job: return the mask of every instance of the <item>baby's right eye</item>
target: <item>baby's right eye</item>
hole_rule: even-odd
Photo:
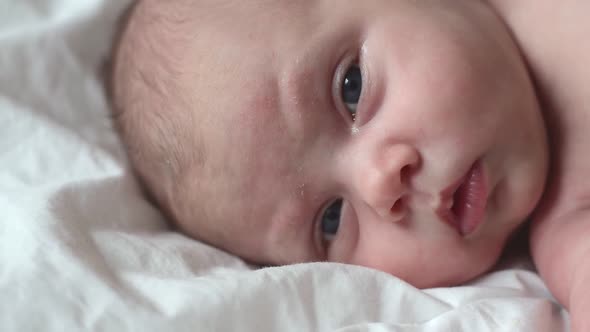
[[[343,82],[341,84],[341,97],[344,104],[347,109],[350,113],[353,120],[356,118],[357,107],[362,93],[363,81],[361,70],[357,64],[349,66],[343,78]]]
[[[323,214],[321,218],[320,225],[322,236],[322,240],[325,242],[329,242],[333,240],[337,233],[340,225],[340,221],[342,206],[343,202],[342,199],[338,199],[327,207]]]

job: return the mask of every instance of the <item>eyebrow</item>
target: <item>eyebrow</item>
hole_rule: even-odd
[[[272,255],[278,264],[287,264],[320,260],[321,256],[314,238],[316,225],[314,218],[315,213],[303,199],[291,197],[282,203],[283,206],[277,209],[275,214],[272,218],[272,227],[271,244],[268,249],[276,253]]]
[[[331,33],[304,43],[295,56],[286,56],[278,65],[276,86],[278,91],[277,111],[285,122],[284,126],[287,137],[294,138],[296,147],[294,155],[307,156],[306,149],[317,137],[321,123],[312,120],[315,109],[332,110],[332,88],[335,62],[339,61],[340,55],[331,51],[317,52],[319,42],[325,46],[326,42],[335,40]],[[316,261],[323,258],[323,253],[319,250],[316,238],[317,230],[316,215],[324,202],[317,203],[299,194],[299,190],[304,193],[309,190],[304,184],[299,188],[293,188],[292,196],[285,200],[288,210],[284,206],[277,209],[279,219],[272,222],[276,224],[276,238],[285,254],[281,252],[279,257],[300,261],[304,256],[306,261]],[[293,254],[293,246],[297,246],[297,253]],[[294,168],[291,172],[298,172]]]
[[[281,77],[278,83],[279,99],[279,108],[281,113],[289,113],[284,115],[290,123],[295,123],[302,127],[304,122],[305,112],[308,107],[305,107],[305,102],[306,98],[309,94],[307,85],[300,83],[313,74],[301,69],[300,61],[295,60],[295,68],[289,67],[286,72],[280,73]]]
[[[317,121],[312,121],[308,113],[313,112],[313,108],[329,108],[331,104],[324,92],[305,82],[312,81],[319,81],[319,84],[332,84],[332,80],[326,81],[324,73],[313,72],[314,66],[304,64],[305,60],[299,62],[296,68],[287,73],[287,79],[280,80],[279,88],[280,94],[278,105],[286,123],[285,128],[289,136],[294,137],[300,150],[295,152],[296,155],[306,156],[307,147],[315,140],[319,131]],[[319,250],[315,237],[317,233],[317,224],[315,218],[323,203],[319,204],[308,198],[310,188],[304,183],[284,194],[290,195],[285,206],[280,208],[280,220],[277,220],[281,245],[287,253],[281,253],[281,258],[288,259],[289,263],[307,261],[318,261],[324,256]],[[293,253],[293,245],[298,249]],[[293,169],[292,172],[299,172],[299,169]]]

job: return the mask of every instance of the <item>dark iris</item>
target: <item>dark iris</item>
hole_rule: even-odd
[[[342,199],[338,199],[331,204],[325,211],[322,217],[321,222],[321,230],[323,235],[328,237],[333,236],[337,234],[340,222],[340,218],[342,206]]]
[[[341,93],[342,99],[345,104],[350,112],[354,117],[356,114],[356,109],[360,99],[363,85],[361,71],[358,65],[352,65],[345,74]]]

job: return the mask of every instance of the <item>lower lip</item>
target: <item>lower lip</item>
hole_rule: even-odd
[[[456,190],[453,195],[453,203],[452,207],[441,215],[445,221],[455,227],[462,236],[466,236],[474,232],[482,223],[484,219],[487,201],[488,197],[486,180],[482,165],[477,161],[472,167]]]

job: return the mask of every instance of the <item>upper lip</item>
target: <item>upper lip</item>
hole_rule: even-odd
[[[459,231],[459,226],[455,217],[452,211],[452,209],[454,202],[454,196],[458,189],[465,181],[471,170],[471,168],[458,179],[455,180],[448,186],[439,194],[439,204],[436,210],[436,214],[443,221]]]

